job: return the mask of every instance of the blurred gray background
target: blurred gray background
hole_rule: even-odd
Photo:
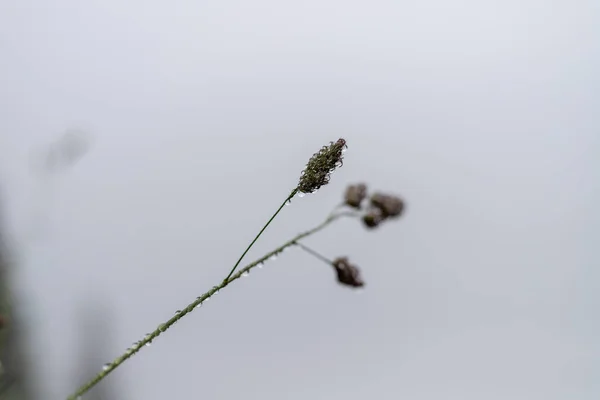
[[[109,377],[110,399],[202,398],[207,399],[597,399],[600,395],[599,251],[599,214],[600,7],[597,1],[278,1],[4,0],[0,4],[0,172],[18,264],[17,287],[33,338],[29,348],[43,399],[62,399],[83,381],[82,358],[91,353],[90,332],[100,332],[102,353],[107,362],[225,276],[243,249],[294,186],[307,159],[323,145],[342,136],[349,142],[344,165],[318,194],[293,201],[245,260],[251,261],[298,232],[317,224],[339,200],[346,185],[358,181],[404,196],[408,205],[406,216],[371,233],[354,220],[343,221],[306,242],[332,258],[343,254],[362,267],[367,286],[362,295],[336,284],[331,269],[296,249],[227,289],[200,310],[191,314]],[[70,129],[82,129],[92,138],[89,152],[71,168],[48,176],[31,167],[38,151]],[[89,315],[82,330],[81,314],[87,303]]]

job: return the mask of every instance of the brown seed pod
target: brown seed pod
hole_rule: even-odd
[[[337,279],[339,283],[349,286],[354,287],[360,287],[364,286],[364,282],[360,275],[360,270],[355,266],[349,263],[347,257],[339,257],[334,260],[332,264],[336,271],[337,275]]]
[[[403,200],[396,196],[379,193],[376,193],[371,196],[371,205],[376,208],[380,210],[384,217],[397,217],[401,215],[403,211],[405,206]]]
[[[367,188],[365,184],[362,183],[354,185],[349,185],[345,192],[344,198],[345,204],[351,207],[355,208],[360,209],[361,204],[367,195]]]

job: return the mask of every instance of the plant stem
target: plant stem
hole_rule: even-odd
[[[332,210],[329,215],[330,216],[334,215],[339,209],[343,208],[346,204],[345,202],[340,202],[342,203],[337,204]]]
[[[141,340],[128,349],[121,355],[116,358],[110,363],[105,365],[102,371],[85,384],[80,387],[71,395],[66,399],[71,400],[75,400],[87,392],[111,373],[128,359],[140,351],[143,347],[148,345],[155,339],[181,319],[219,291],[257,266],[263,263],[273,256],[278,254],[287,248],[298,244],[297,242],[302,239],[320,231],[340,217],[349,216],[356,216],[352,213],[338,213],[327,217],[323,222],[309,230],[299,234],[262,257],[249,264],[224,280],[219,285],[214,286],[168,320],[160,325],[153,331],[149,333]]]
[[[329,265],[333,265],[333,261],[330,260],[324,256],[314,250],[303,244],[298,242],[299,243],[296,243],[299,247],[308,253],[312,255],[318,259]]]
[[[234,272],[244,257],[258,239],[283,208],[296,194],[299,189],[295,188],[268,221],[256,236],[243,253],[233,267],[227,276],[224,280],[225,285],[231,276]]]

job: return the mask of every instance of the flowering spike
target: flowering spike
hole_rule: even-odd
[[[301,175],[297,189],[303,193],[313,193],[322,186],[326,185],[329,181],[331,173],[337,168],[343,166],[343,150],[347,148],[346,141],[341,138],[335,142],[331,142],[330,145],[322,147],[320,151],[314,154],[309,160]]]

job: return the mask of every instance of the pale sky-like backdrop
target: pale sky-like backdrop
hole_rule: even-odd
[[[344,165],[317,194],[293,200],[245,259],[249,262],[301,231],[318,224],[339,201],[347,184],[364,181],[373,189],[397,193],[408,202],[405,216],[370,233],[357,221],[345,220],[305,241],[330,258],[346,255],[360,267],[367,284],[362,294],[338,285],[330,268],[296,248],[226,289],[201,309],[188,316],[103,381],[117,399],[410,400],[590,400],[600,398],[600,209],[600,2],[592,0],[246,1],[0,0],[0,178],[19,267],[18,288],[33,339],[29,347],[42,399],[63,399],[90,375],[81,371],[87,337],[98,328],[98,348],[107,363],[214,284],[221,281],[246,246],[295,185],[308,157],[328,142],[344,136],[348,144]],[[89,137],[89,151],[73,165],[48,176],[35,167],[40,150],[74,128]]]

